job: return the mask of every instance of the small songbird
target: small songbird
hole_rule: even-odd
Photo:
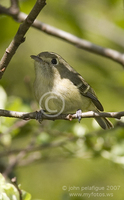
[[[62,57],[55,53],[51,52],[42,52],[36,56],[31,54],[31,58],[35,60],[35,76],[34,89],[36,98],[40,105],[42,109],[46,111],[46,113],[56,114],[57,115],[62,114],[73,113],[77,111],[77,116],[79,110],[83,111],[94,111],[99,112],[104,110],[102,105],[98,99],[94,91],[88,83],[83,79],[81,75],[74,70]],[[104,129],[108,129],[113,127],[112,123],[107,119],[104,117],[100,118],[95,118],[99,125]],[[80,117],[79,115],[79,119],[80,121]]]

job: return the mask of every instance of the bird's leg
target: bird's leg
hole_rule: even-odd
[[[79,124],[81,120],[82,113],[81,109],[78,109],[76,112],[76,117],[78,118]]]
[[[40,124],[43,120],[42,115],[43,117],[44,112],[45,111],[41,109],[40,111],[36,111],[37,115],[36,113],[36,121],[37,119]]]

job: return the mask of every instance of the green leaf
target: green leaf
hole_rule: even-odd
[[[16,187],[12,184],[11,183],[7,183],[5,179],[2,175],[1,173],[0,176],[0,200],[20,200],[19,192]],[[31,194],[30,194],[23,190],[21,190],[22,192],[22,199],[25,200],[30,200],[31,198]]]

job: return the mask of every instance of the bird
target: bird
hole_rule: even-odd
[[[31,58],[34,60],[35,72],[34,90],[36,98],[42,110],[46,112],[46,114],[49,113],[58,115],[61,114],[76,113],[79,120],[80,121],[82,112],[91,111],[99,112],[104,111],[104,109],[102,105],[98,99],[93,89],[78,72],[73,68],[59,55],[57,53],[45,51],[46,52],[42,52],[37,55],[31,55]],[[104,117],[96,117],[95,119],[101,127],[101,128],[105,129],[109,129],[113,127],[112,123],[106,118]]]

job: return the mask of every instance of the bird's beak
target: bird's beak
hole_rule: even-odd
[[[29,56],[36,61],[41,63],[42,62],[44,61],[39,57],[34,55]]]

